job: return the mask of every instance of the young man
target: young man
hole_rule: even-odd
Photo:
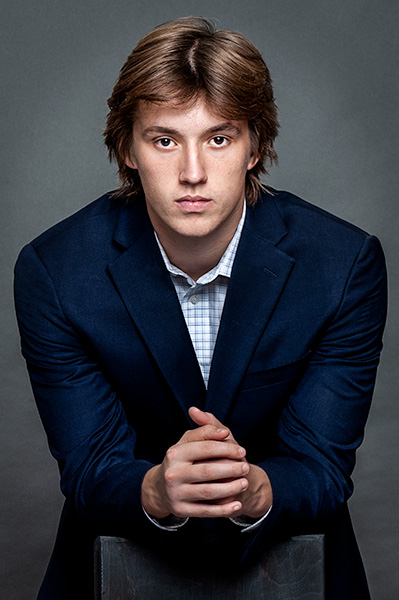
[[[365,577],[346,505],[353,488],[350,478],[368,414],[380,351],[386,304],[385,269],[381,247],[375,238],[288,193],[263,188],[258,177],[276,156],[272,146],[279,126],[269,72],[258,51],[241,34],[217,30],[202,18],[184,18],[161,25],[141,40],[124,65],[112,95],[105,138],[111,156],[118,162],[122,186],[49,230],[23,249],[16,267],[16,303],[24,354],[51,451],[60,465],[62,489],[66,499],[54,553],[38,598],[90,598],[92,594],[92,544],[97,534],[123,535],[163,549],[178,560],[188,555],[193,563],[205,549],[214,567],[234,565],[277,537],[312,532],[326,533],[327,599],[369,599]]]

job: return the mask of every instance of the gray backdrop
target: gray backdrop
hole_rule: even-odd
[[[222,0],[216,1],[50,0],[1,1],[1,194],[0,217],[1,403],[0,572],[0,597],[9,600],[29,600],[34,598],[52,547],[61,504],[56,464],[49,455],[19,350],[11,293],[12,268],[20,247],[46,228],[116,185],[115,167],[108,164],[102,141],[106,102],[123,61],[137,40],[156,24],[177,16],[196,14],[216,17],[224,27],[242,31],[260,48],[272,72],[282,125],[278,146],[279,166],[272,169],[270,180],[273,186],[288,189],[380,236],[387,254],[391,288],[390,314],[373,408],[355,473],[356,491],[350,504],[373,595],[374,600],[395,600],[399,597],[398,440],[399,409],[396,394],[398,254],[397,249],[397,196],[399,187],[398,148],[398,0],[336,2],[324,0]]]

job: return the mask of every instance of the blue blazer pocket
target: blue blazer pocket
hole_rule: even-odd
[[[258,388],[263,388],[280,384],[294,380],[299,379],[305,370],[309,361],[312,352],[311,350],[295,361],[272,368],[260,371],[248,371],[242,382],[241,388],[241,392],[252,390]]]

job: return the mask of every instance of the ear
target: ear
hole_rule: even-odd
[[[126,165],[127,166],[133,170],[138,169],[137,164],[133,155],[130,153],[125,157],[124,161]]]
[[[257,163],[259,160],[259,155],[251,154],[249,159],[247,169],[248,171],[252,169]]]

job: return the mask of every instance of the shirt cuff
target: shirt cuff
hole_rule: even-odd
[[[237,526],[241,527],[241,533],[248,532],[252,531],[258,528],[261,524],[267,517],[272,509],[272,505],[264,516],[254,522],[251,518],[244,515],[236,518],[230,517],[230,521],[232,521]]]
[[[160,529],[167,531],[175,531],[186,524],[189,519],[188,517],[184,518],[175,516],[176,515],[170,515],[164,519],[160,521],[155,519],[149,515],[142,506],[143,511],[146,516],[154,525]]]

